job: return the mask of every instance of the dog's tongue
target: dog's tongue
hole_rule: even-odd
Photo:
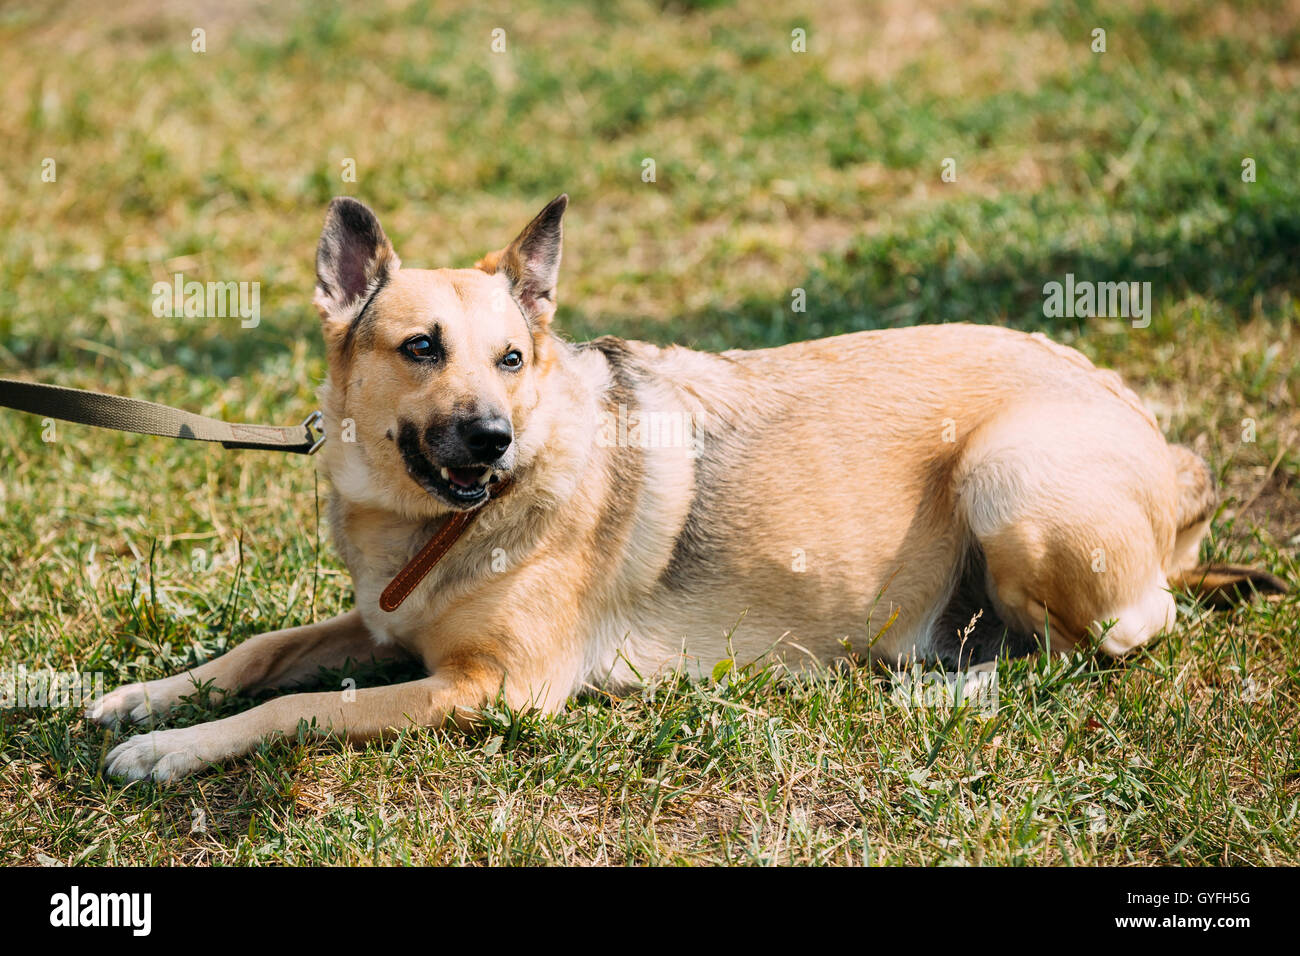
[[[477,483],[482,474],[482,468],[449,468],[448,471],[449,478],[451,483],[459,487],[471,487]]]

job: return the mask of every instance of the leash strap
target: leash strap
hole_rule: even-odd
[[[312,455],[326,439],[320,425],[322,414],[317,410],[299,426],[246,425],[226,422],[160,404],[113,395],[44,384],[0,379],[0,407],[92,426],[140,434],[220,443],[224,448],[272,450]],[[397,609],[479,516],[483,507],[451,515],[422,549],[392,580],[380,596],[380,607],[389,613]],[[510,489],[510,479],[504,478],[489,499],[497,500]]]
[[[320,427],[321,413],[316,411],[298,426],[279,426],[236,424],[191,413],[165,405],[107,394],[44,384],[0,379],[0,406],[80,424],[148,435],[219,443],[230,449],[262,449],[309,455],[319,448],[325,437]]]
[[[469,511],[456,512],[448,518],[424,547],[394,578],[381,594],[379,604],[382,610],[392,613],[399,607],[428,574],[437,563],[476,520],[488,502],[481,506]],[[503,480],[490,500],[494,501],[502,497],[510,488],[509,478]]]

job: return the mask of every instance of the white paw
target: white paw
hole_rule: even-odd
[[[173,708],[180,699],[172,677],[145,683],[136,683],[122,686],[92,702],[86,710],[86,717],[104,726],[113,727],[139,723],[152,716],[161,716]]]
[[[164,730],[141,734],[131,738],[114,748],[108,755],[106,769],[109,775],[127,780],[173,781],[202,769],[209,761],[201,754],[202,728],[198,727]]]

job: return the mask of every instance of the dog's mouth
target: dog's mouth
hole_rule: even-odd
[[[459,500],[475,501],[487,494],[489,485],[499,479],[496,473],[491,467],[473,466],[475,467],[440,467],[439,477],[453,496]]]
[[[495,465],[471,464],[453,466],[436,463],[421,447],[414,430],[403,428],[397,443],[409,477],[426,492],[459,509],[470,509],[488,500],[491,488],[506,477],[506,472]]]
[[[504,474],[489,466],[435,466],[423,461],[419,469],[407,467],[411,476],[423,489],[455,506],[472,507],[482,503],[489,497],[491,487],[500,482]]]

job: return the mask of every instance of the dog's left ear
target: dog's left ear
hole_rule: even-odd
[[[529,321],[543,325],[548,324],[556,307],[556,288],[561,257],[562,235],[562,218],[568,203],[568,194],[561,194],[547,205],[506,248],[486,255],[475,266],[488,274],[502,273],[510,280],[512,294],[523,310]]]

